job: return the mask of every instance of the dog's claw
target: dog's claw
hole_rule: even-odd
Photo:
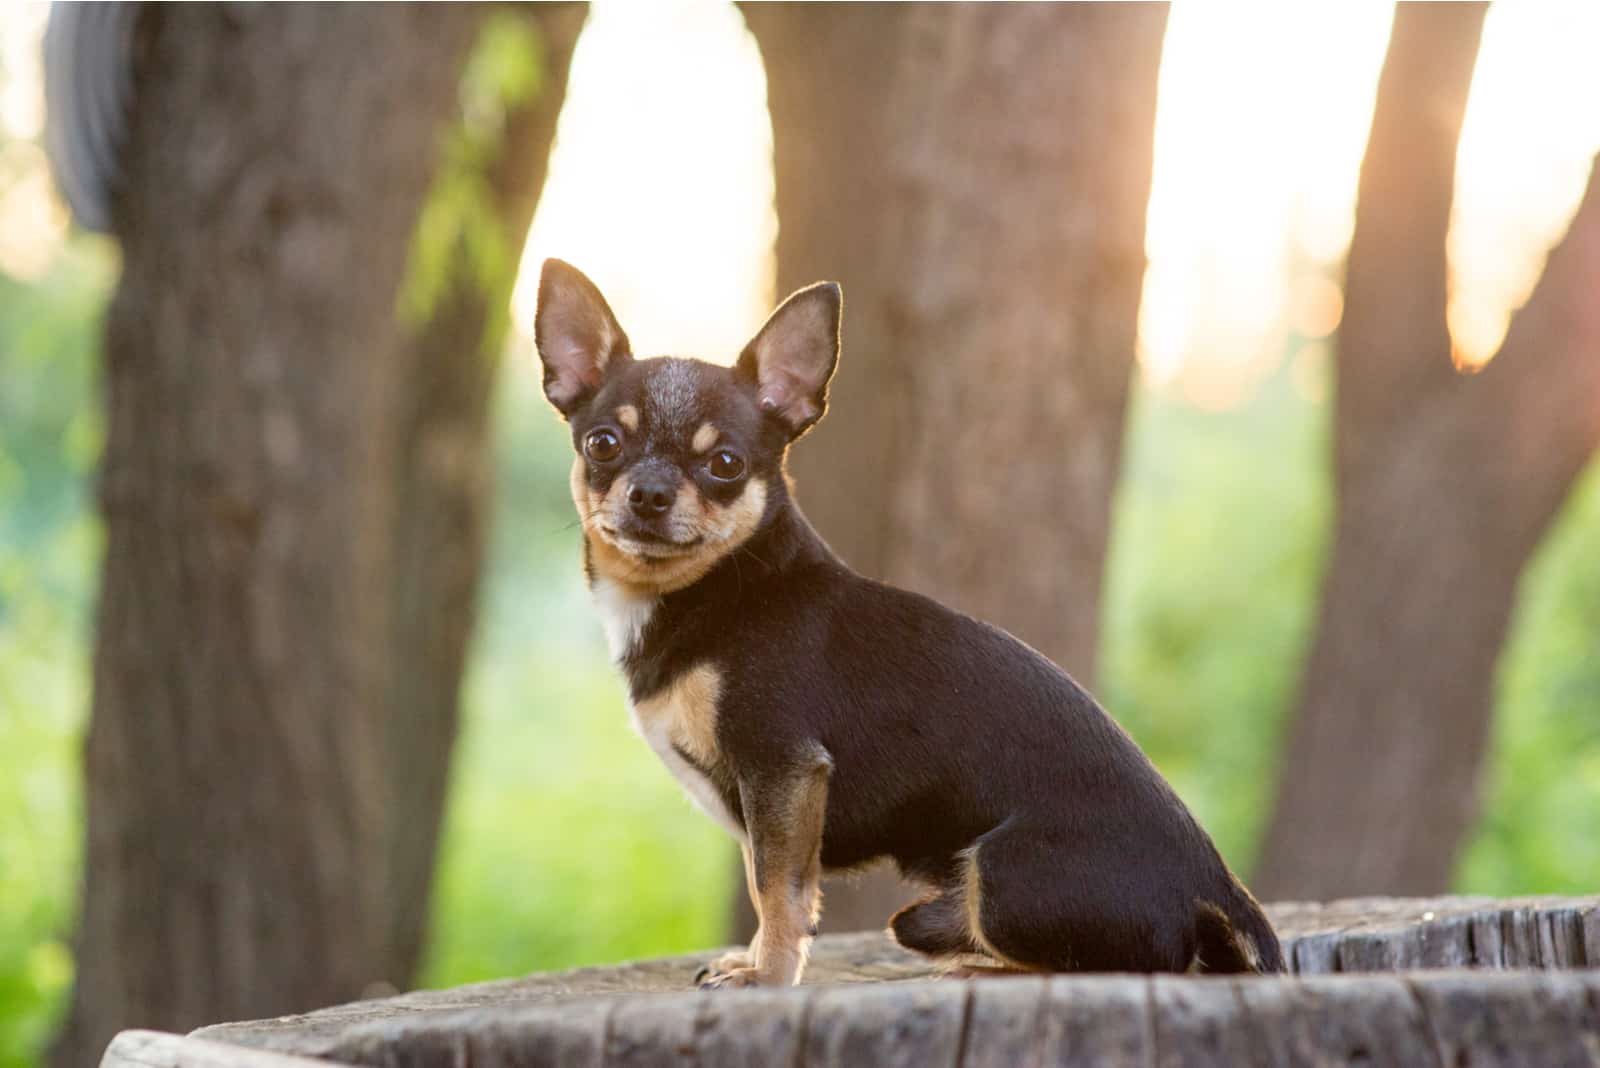
[[[757,970],[753,967],[732,969],[727,971],[712,970],[709,966],[697,974],[696,985],[701,990],[715,990],[758,986],[759,982]]]
[[[707,978],[712,974],[711,966],[709,964],[701,966],[694,976],[694,982],[697,987],[702,985]]]

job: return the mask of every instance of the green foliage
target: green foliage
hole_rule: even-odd
[[[1212,833],[1229,862],[1248,872],[1271,803],[1280,723],[1290,703],[1309,632],[1330,512],[1330,487],[1324,474],[1325,412],[1296,393],[1287,374],[1278,376],[1245,408],[1224,413],[1201,412],[1159,392],[1144,391],[1135,398],[1115,516],[1114,539],[1107,572],[1099,691],[1109,709],[1128,728]]]
[[[81,827],[76,753],[88,698],[89,598],[100,541],[89,489],[101,435],[92,356],[109,259],[105,245],[86,240],[74,244],[43,279],[24,287],[0,273],[0,1068],[25,1065],[48,1036],[73,974],[68,939],[74,906]]]
[[[621,690],[603,656],[540,656],[479,666],[472,686],[469,724],[459,758],[465,774],[453,795],[436,894],[436,933],[424,972],[424,984],[442,986],[548,969],[682,951],[719,943],[738,865],[727,836],[696,812],[628,725]]]
[[[414,330],[429,321],[453,287],[461,283],[483,292],[495,316],[484,332],[486,356],[497,357],[509,322],[508,303],[522,246],[508,237],[496,211],[495,195],[488,179],[488,169],[500,153],[508,113],[532,101],[539,90],[542,52],[536,27],[529,19],[511,11],[493,11],[487,18],[467,62],[459,88],[459,120],[442,136],[437,170],[414,231],[406,276],[399,294],[400,319]]]
[[[1218,415],[1197,411],[1159,393],[1144,392],[1135,402],[1108,573],[1101,692],[1112,709],[1197,813],[1231,863],[1248,873],[1272,801],[1280,742],[1312,623],[1332,502],[1326,464],[1326,411],[1306,401],[1282,376],[1247,408]],[[1600,810],[1600,552],[1600,463],[1596,459],[1523,577],[1512,633],[1500,666],[1496,721],[1482,821],[1464,857],[1455,888],[1464,893],[1592,893],[1600,882],[1600,840],[1592,833],[1593,813]]]
[[[1458,883],[1463,891],[1488,894],[1595,893],[1600,881],[1600,838],[1593,832],[1600,805],[1600,550],[1600,463],[1593,463],[1525,574],[1511,641],[1500,662],[1494,748],[1483,820],[1461,867]]]

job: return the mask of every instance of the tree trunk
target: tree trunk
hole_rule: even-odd
[[[455,283],[433,315],[399,351],[397,373],[402,394],[399,464],[392,533],[395,547],[387,670],[391,792],[389,825],[393,892],[388,949],[392,955],[386,975],[413,976],[424,940],[452,749],[457,731],[460,684],[475,617],[491,508],[490,400],[509,319],[509,300],[520,255],[543,186],[574,47],[587,5],[540,3],[525,10],[541,42],[539,88],[530,101],[507,111],[498,152],[483,174],[494,221],[510,252],[503,275],[489,288],[475,282],[465,249],[459,249]]]
[[[845,290],[845,349],[828,416],[793,457],[800,500],[825,537],[854,567],[1006,627],[1085,680],[1091,674],[1112,493],[1116,482],[1144,266],[1144,231],[1165,5],[772,5],[744,9],[766,61],[775,146],[780,291],[820,278],[839,279]],[[881,880],[830,890],[824,928],[879,927],[906,892]]]
[[[404,984],[416,954],[482,536],[486,299],[453,291],[433,321],[414,332],[395,313],[414,233],[444,135],[456,120],[463,61],[484,18],[481,7],[150,6],[117,212],[125,266],[105,327],[109,426],[100,486],[107,541],[97,624],[93,708],[86,750],[88,835],[73,1004],[51,1058],[59,1066],[93,1063],[115,1029],[134,1024],[180,1030],[212,1021],[284,1013],[355,998],[375,983]],[[496,212],[520,247],[541,165],[498,179]],[[540,104],[506,126],[508,151],[541,161],[554,105]]]
[[[1356,227],[1347,268],[1346,312],[1339,336],[1335,455],[1338,517],[1322,606],[1256,886],[1270,898],[1322,898],[1367,893],[1432,894],[1448,886],[1463,837],[1474,821],[1492,704],[1494,673],[1522,569],[1600,438],[1600,191],[1593,180],[1564,242],[1551,256],[1543,278],[1492,362],[1474,377],[1454,373],[1445,316],[1446,240],[1459,131],[1481,32],[1483,4],[1400,5],[1380,85],[1369,148],[1362,169]]]

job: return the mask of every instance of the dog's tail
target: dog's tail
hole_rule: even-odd
[[[1241,886],[1236,886],[1225,903],[1197,902],[1196,931],[1198,948],[1195,960],[1196,971],[1209,974],[1284,973],[1287,968],[1278,939],[1264,913],[1249,892]]]

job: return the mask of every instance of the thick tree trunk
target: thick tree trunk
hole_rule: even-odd
[[[350,999],[376,983],[404,984],[415,959],[482,535],[485,303],[458,292],[416,333],[395,313],[413,234],[445,134],[456,120],[463,61],[483,20],[480,7],[205,6],[175,9],[150,7],[118,216],[125,269],[107,321],[108,434],[100,491],[108,536],[97,625],[93,709],[86,751],[88,834],[76,988],[54,1064],[92,1064],[115,1029],[134,1024],[180,1030],[215,1020],[282,1013]],[[521,244],[541,163],[527,175],[505,176],[496,211]],[[551,116],[536,108],[507,126],[507,143],[530,160]]]
[[[829,415],[794,455],[800,500],[825,537],[857,569],[938,598],[1013,631],[1083,679],[1092,672],[1105,548],[1136,337],[1164,5],[773,5],[744,8],[766,61],[775,146],[781,291],[821,277],[839,279],[846,294],[844,353]],[[824,928],[879,927],[905,892],[881,881],[829,891]]]
[[[1356,228],[1347,268],[1346,313],[1339,337],[1336,431],[1337,526],[1321,612],[1282,772],[1279,796],[1256,883],[1259,893],[1278,898],[1321,898],[1368,893],[1429,894],[1447,888],[1463,837],[1474,821],[1492,703],[1494,672],[1523,567],[1600,437],[1600,190],[1593,182],[1563,244],[1552,254],[1540,284],[1487,369],[1472,378],[1454,372],[1445,314],[1446,238],[1458,137],[1484,14],[1482,4],[1399,6],[1361,179]]]

